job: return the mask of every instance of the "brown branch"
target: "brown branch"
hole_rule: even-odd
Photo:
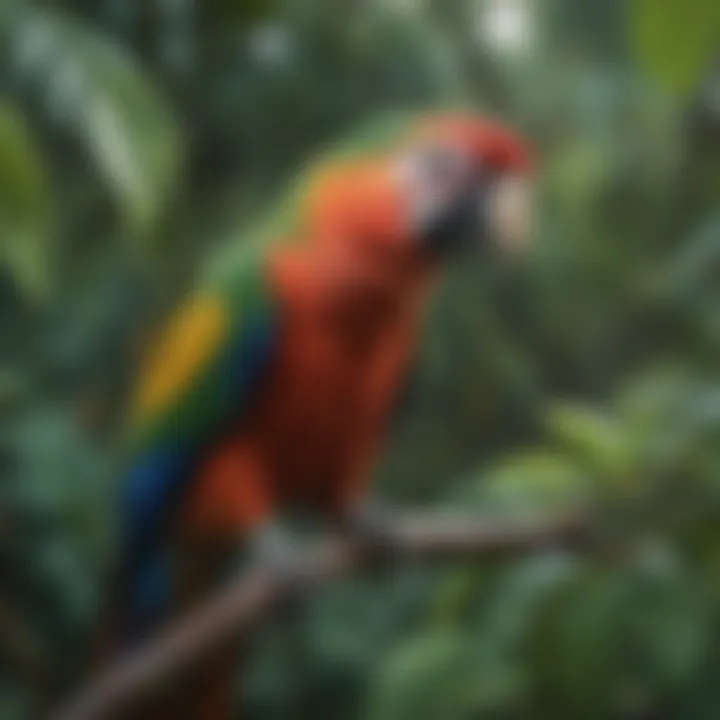
[[[257,570],[246,573],[233,584],[191,612],[154,640],[108,669],[86,687],[76,699],[54,716],[54,720],[96,720],[120,713],[214,650],[249,633],[282,598],[284,585],[281,578]],[[573,516],[519,524],[483,522],[475,518],[434,515],[411,516],[398,522],[394,529],[391,544],[395,555],[404,558],[434,559],[463,556],[492,556],[546,549],[555,546],[573,546],[588,537],[590,526],[583,517]],[[314,586],[378,559],[363,553],[361,545],[347,538],[329,538],[297,561],[296,573]]]

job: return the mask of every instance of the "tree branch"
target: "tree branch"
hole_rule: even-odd
[[[96,720],[121,713],[209,653],[249,633],[283,599],[284,579],[259,570],[249,572],[187,615],[142,648],[117,662],[89,684],[74,700],[54,716],[55,720]],[[429,515],[414,515],[398,521],[392,533],[391,545],[394,556],[405,558],[437,559],[466,556],[493,556],[547,549],[551,547],[573,547],[589,537],[590,525],[582,516],[567,516],[517,524],[489,522],[473,518],[433,513]],[[359,543],[348,538],[334,537],[320,543],[297,562],[296,573],[313,587],[364,565],[371,564],[382,559],[365,554]]]

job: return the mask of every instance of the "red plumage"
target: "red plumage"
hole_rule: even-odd
[[[213,583],[228,555],[240,539],[260,530],[286,508],[304,505],[336,518],[347,517],[363,500],[371,472],[417,342],[428,294],[441,266],[438,257],[422,244],[415,221],[415,195],[397,167],[406,153],[438,143],[468,158],[473,168],[486,168],[495,173],[526,173],[530,164],[527,151],[514,134],[495,123],[467,116],[439,116],[423,122],[391,152],[357,161],[340,161],[326,170],[309,194],[299,231],[304,242],[278,244],[267,253],[265,269],[277,306],[277,344],[266,372],[240,418],[205,448],[171,525],[182,560],[176,586],[175,611],[194,604]],[[227,718],[230,714],[230,655],[223,655],[193,670],[193,677],[161,708],[153,707],[152,718]]]

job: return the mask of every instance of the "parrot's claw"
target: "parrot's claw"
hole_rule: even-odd
[[[276,525],[270,525],[259,532],[254,539],[251,550],[255,567],[269,573],[280,584],[281,603],[283,607],[294,611],[302,605],[310,590],[308,579],[300,572],[300,559],[299,544],[291,535],[282,528]]]
[[[365,504],[347,518],[345,528],[351,538],[360,544],[363,553],[373,561],[384,563],[392,561],[396,553],[396,544],[391,514],[383,508],[374,504]]]

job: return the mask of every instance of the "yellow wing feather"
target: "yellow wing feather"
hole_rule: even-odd
[[[227,336],[229,322],[228,315],[219,298],[212,296],[195,297],[179,312],[161,337],[160,341],[150,355],[141,374],[141,379],[132,414],[133,424],[143,424],[178,398],[215,354],[219,344],[223,342]]]

